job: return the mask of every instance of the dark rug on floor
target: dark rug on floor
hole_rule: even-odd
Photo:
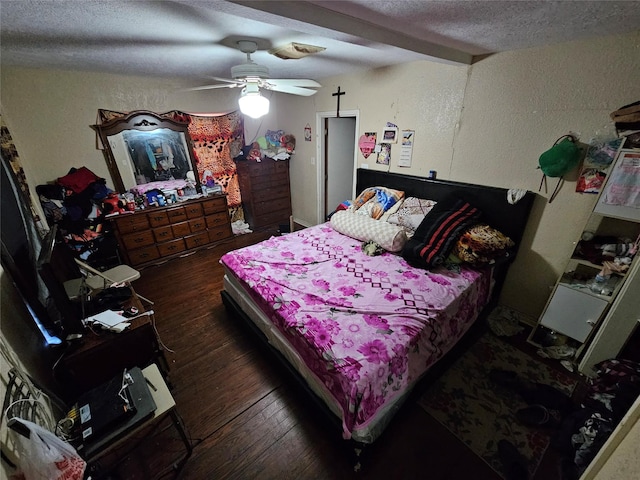
[[[418,401],[425,410],[493,468],[499,474],[504,477],[497,447],[499,440],[505,439],[512,443],[528,461],[530,477],[534,475],[549,444],[551,432],[527,427],[518,423],[515,415],[516,411],[527,406],[523,399],[508,388],[495,385],[489,378],[491,369],[514,370],[520,378],[553,386],[570,396],[577,382],[561,370],[554,369],[491,333],[487,333],[445,372]]]

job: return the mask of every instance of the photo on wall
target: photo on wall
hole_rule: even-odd
[[[380,146],[380,150],[378,153],[376,161],[377,164],[390,165],[391,151],[391,144],[381,143]]]

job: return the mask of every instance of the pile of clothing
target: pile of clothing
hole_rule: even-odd
[[[112,263],[117,264],[117,244],[114,237],[109,230],[109,223],[104,219],[103,202],[113,191],[107,187],[105,179],[99,177],[86,167],[71,169],[66,176],[57,178],[54,182],[36,186],[36,190],[47,222],[50,227],[56,224],[65,242],[76,254],[80,258],[97,266],[109,267]]]
[[[640,395],[640,363],[624,359],[610,359],[595,365],[596,376],[591,380],[583,400],[576,406],[571,398],[550,385],[525,381],[512,371],[492,370],[490,376],[493,383],[509,388],[525,400],[528,406],[516,412],[516,417],[521,424],[552,433],[551,445],[562,457],[562,480],[578,480],[636,400]],[[497,449],[505,469],[505,479],[510,480],[528,480],[527,461],[513,445],[503,440]]]
[[[586,395],[580,407],[564,418],[552,445],[564,455],[565,461],[563,465],[563,480],[577,480],[585,470],[640,394],[640,363],[623,359],[610,359],[595,365],[596,375],[590,384]]]

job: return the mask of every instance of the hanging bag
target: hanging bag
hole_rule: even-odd
[[[564,135],[555,141],[553,146],[539,157],[539,167],[543,173],[539,189],[540,191],[544,182],[546,193],[546,177],[557,177],[558,181],[554,190],[548,202],[549,204],[554,200],[558,193],[564,180],[564,175],[576,168],[580,160],[581,154],[581,149],[576,143],[576,138],[571,135]]]
[[[21,427],[10,429],[19,455],[18,466],[25,479],[30,480],[83,480],[86,463],[69,443],[59,438],[51,432],[30,421],[15,417],[11,420],[21,423]],[[17,433],[18,429],[23,433]]]

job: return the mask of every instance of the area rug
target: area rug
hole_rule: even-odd
[[[514,412],[528,405],[516,394],[508,388],[496,385],[489,378],[490,370],[497,369],[516,371],[520,378],[553,386],[570,396],[578,383],[567,374],[552,368],[489,332],[484,335],[431,386],[418,401],[422,408],[450,431],[503,477],[502,464],[497,452],[497,444],[502,438],[510,441],[529,462],[529,472],[532,479],[549,444],[551,432],[527,427],[518,423]]]

